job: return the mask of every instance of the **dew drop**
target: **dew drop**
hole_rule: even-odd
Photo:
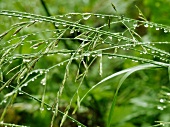
[[[44,77],[41,81],[42,86],[43,85],[46,85],[46,77]]]
[[[163,110],[163,107],[159,106],[157,106],[157,109],[162,110]]]
[[[165,100],[164,99],[160,99],[160,101],[162,104]]]
[[[72,30],[71,28],[70,34],[73,34],[74,32],[73,28]]]
[[[105,18],[103,15],[102,18]]]
[[[40,107],[40,111],[44,111],[44,110],[43,106],[41,109]]]
[[[20,95],[24,93],[20,92],[17,94],[21,94]]]
[[[166,29],[164,29],[164,33],[167,33],[169,31]]]
[[[156,29],[157,30],[159,30],[158,26]]]
[[[47,110],[51,110],[51,108],[47,108]]]
[[[39,46],[35,46],[31,48],[36,49],[39,48],[37,47]]]
[[[30,59],[23,59],[23,62],[27,63],[30,62]]]
[[[60,25],[57,23],[55,23],[55,26],[58,27]]]
[[[84,56],[90,56],[90,53],[85,53]]]
[[[38,73],[38,70],[35,70],[35,73]]]
[[[95,16],[99,18],[101,16],[99,15]]]
[[[16,56],[14,56],[13,59],[16,59]]]
[[[107,37],[112,41],[112,36]]]
[[[133,24],[133,25],[135,29],[138,25],[137,22],[136,22]]]
[[[23,19],[23,17],[18,17],[18,19]]]
[[[150,25],[146,24],[145,23],[144,27],[148,27]]]
[[[43,74],[43,72],[44,71],[40,70],[40,74]]]
[[[97,55],[93,54],[92,57],[95,57]]]
[[[64,16],[62,15],[58,16],[62,18]]]
[[[108,59],[112,59],[113,57],[112,56],[108,56]]]
[[[10,18],[13,16],[8,16]]]
[[[71,18],[71,16],[67,16],[67,18]]]
[[[83,19],[86,20],[90,18],[91,16],[91,14],[83,14]]]
[[[8,100],[3,100],[3,103],[6,103],[7,101]]]
[[[28,83],[26,83],[22,86],[28,86]]]

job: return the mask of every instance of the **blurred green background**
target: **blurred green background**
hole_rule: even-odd
[[[148,127],[156,124],[155,121],[170,121],[168,98],[167,99],[166,103],[161,103],[162,96],[161,92],[162,92],[169,87],[168,74],[167,69],[162,68],[160,69],[145,70],[136,72],[126,79],[122,86],[118,95],[117,101],[112,123],[110,124],[114,127]],[[170,0],[44,0],[44,1],[51,16],[52,16],[74,12],[87,13],[85,12],[119,15],[123,15],[131,18],[138,19],[138,11],[135,6],[136,4],[141,10],[148,21],[169,25],[170,23]],[[105,127],[109,111],[114,94],[121,76],[115,78],[104,83],[92,91],[81,104],[81,109],[76,114],[71,116],[85,125],[89,127]],[[46,109],[41,112],[40,110],[40,104],[24,95],[19,95],[14,104],[13,108],[9,109],[5,118],[5,122],[26,125],[33,127],[48,127],[51,121],[52,113]],[[107,58],[103,57],[103,68],[103,75],[99,77],[99,66],[97,61],[93,64],[88,75],[83,82],[83,84],[79,92],[81,98],[87,90],[105,77],[109,75],[127,68],[134,66],[138,64],[127,60],[116,59],[108,61]],[[0,0],[0,10],[13,10],[37,14],[44,15],[48,15],[43,6],[42,1],[38,0]],[[52,105],[54,103],[57,92],[64,76],[65,66],[61,66],[60,68],[56,68],[49,72],[47,76],[47,89],[45,95],[45,102]],[[74,82],[77,68],[77,64],[72,64],[70,70],[71,74],[68,79],[67,84],[64,89],[64,92],[61,100],[59,110],[64,111],[77,87],[79,84]],[[146,27],[140,27],[137,31],[144,41],[170,41],[169,35],[161,31],[157,31],[145,28]],[[57,62],[61,61],[67,58],[67,56],[55,56],[45,57],[36,64],[35,68],[46,68],[51,66]],[[40,98],[44,89],[39,83],[41,79],[38,79],[23,90],[34,96]],[[6,30],[9,29],[10,25],[15,22],[13,19],[5,18],[1,16],[0,19],[0,34]],[[36,31],[48,28],[53,29],[55,28],[51,25],[44,24],[40,26],[35,26],[24,32],[28,34],[31,30]],[[105,19],[95,21],[87,21],[90,26],[98,26],[108,21]],[[66,127],[75,127],[78,125],[67,118],[63,126]],[[54,127],[58,127],[62,117],[61,113],[55,120]],[[59,48],[68,48],[73,49],[78,46],[76,44],[72,43],[67,46],[63,45]],[[169,52],[170,50],[170,46],[165,45],[160,47]],[[32,50],[23,48],[21,52],[33,52]],[[0,94],[0,99],[3,99],[3,95],[9,91],[5,91]],[[113,3],[117,10],[117,14],[110,4]],[[73,102],[73,107],[71,107],[71,111],[73,110],[76,104],[76,99]],[[34,38],[48,38],[48,35],[40,36]],[[117,29],[123,29],[122,26],[117,26]],[[4,106],[0,107],[0,112],[2,112]],[[5,81],[11,77],[5,76]],[[19,63],[15,62],[13,66],[15,66]]]

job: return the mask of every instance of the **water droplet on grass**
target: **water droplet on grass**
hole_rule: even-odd
[[[136,22],[133,24],[133,25],[135,29],[138,25],[137,22]]]
[[[46,77],[44,77],[41,81],[42,86],[43,85],[46,85]]]
[[[47,110],[51,110],[51,108],[47,108]]]
[[[43,74],[43,72],[44,71],[40,70],[40,74]]]
[[[23,62],[27,63],[30,62],[30,59],[23,59]]]
[[[113,57],[112,56],[108,56],[108,59],[112,59]]]
[[[28,86],[28,83],[26,83],[22,86]]]
[[[43,106],[41,109],[40,107],[40,111],[44,111],[44,110]]]
[[[3,100],[3,103],[6,103],[7,101],[8,100]]]
[[[162,110],[163,110],[163,107],[159,106],[157,106],[157,109]]]
[[[93,54],[92,57],[95,57],[97,55]]]
[[[160,99],[160,101],[162,104],[165,100],[164,99]]]
[[[107,37],[112,41],[112,36]]]
[[[157,30],[159,30],[158,26],[156,29]]]
[[[39,48],[37,47],[39,46],[35,46],[31,48],[36,49]]]
[[[18,19],[23,19],[23,17],[18,17]]]
[[[84,56],[90,56],[90,53],[85,53]]]
[[[20,95],[24,93],[20,92],[17,94],[21,94]]]
[[[67,16],[67,18],[71,18],[71,16]]]
[[[73,28],[72,30],[71,28],[70,34],[73,34],[74,32]]]
[[[90,18],[91,16],[91,14],[83,14],[83,19],[86,20]]]
[[[57,23],[55,23],[55,26],[58,27],[60,25]]]
[[[121,40],[122,39],[118,39],[119,43]]]
[[[145,23],[144,27],[148,27],[150,25],[146,24]]]
[[[167,33],[169,31],[166,29],[164,29],[164,33]]]

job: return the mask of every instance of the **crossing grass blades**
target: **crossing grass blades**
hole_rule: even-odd
[[[87,13],[71,13],[63,15],[58,15],[50,17],[22,12],[6,10],[0,11],[0,18],[8,20],[13,25],[9,25],[7,30],[0,34],[0,83],[1,81],[0,91],[3,98],[0,104],[4,106],[0,119],[0,125],[4,126],[23,127],[26,126],[3,122],[5,116],[8,108],[14,104],[16,99],[24,95],[40,104],[40,111],[46,110],[45,107],[53,114],[51,120],[50,126],[52,127],[57,116],[59,114],[63,115],[60,125],[61,127],[67,118],[75,122],[79,126],[83,127],[87,126],[81,123],[73,117],[68,114],[75,98],[77,102],[76,108],[72,111],[73,115],[80,108],[83,101],[90,93],[94,89],[104,82],[120,75],[124,74],[120,81],[113,99],[107,120],[107,127],[110,127],[118,93],[124,81],[133,73],[140,70],[154,68],[164,68],[168,70],[170,76],[170,53],[159,48],[155,45],[165,45],[169,46],[170,42],[145,42],[142,38],[136,31],[138,27],[143,26],[149,29],[160,30],[167,34],[170,32],[170,27],[165,25],[147,21],[139,9],[139,20],[128,18],[124,16]],[[139,63],[136,66],[119,71],[104,78],[100,81],[89,88],[89,90],[85,92],[84,96],[79,96],[79,91],[83,84],[83,82],[94,62],[98,61],[99,69],[99,75],[103,76],[103,63],[108,61],[103,61],[103,57],[107,57],[109,61],[113,61],[116,59],[130,60],[134,62]],[[70,101],[63,112],[59,108],[64,90],[70,75],[71,68],[73,63],[77,63],[77,74],[74,78],[78,84],[74,93],[70,98]],[[65,72],[61,72],[62,81],[56,94],[55,98],[53,98],[54,104],[49,104],[46,100],[46,91],[50,84],[48,84],[48,78],[56,68],[65,68]],[[35,96],[25,90],[31,83],[36,82],[37,84],[37,79],[43,89],[40,97]],[[47,68],[35,68],[39,61],[44,61],[48,58],[54,58],[57,57],[64,57],[65,59],[59,62],[49,64]],[[91,26],[87,24],[91,21],[94,22],[97,20],[103,20],[99,26]],[[115,31],[114,27],[120,24],[124,26],[125,30]],[[8,75],[8,80],[3,78]],[[161,125],[162,122],[157,121]],[[84,68],[82,72],[81,68]]]

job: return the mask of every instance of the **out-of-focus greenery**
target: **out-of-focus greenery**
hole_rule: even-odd
[[[159,68],[155,69],[141,70],[130,75],[124,82],[119,91],[111,125],[114,127],[146,127],[156,125],[156,121],[161,121],[170,122],[170,118],[169,114],[170,110],[169,103],[169,96],[165,95],[169,92],[169,87],[170,83],[167,68]],[[74,12],[86,13],[86,12],[107,14],[120,15],[124,15],[131,18],[138,19],[139,13],[135,5],[139,7],[148,21],[164,24],[170,26],[169,17],[170,19],[170,1],[168,0],[91,0],[44,0],[45,3],[51,15],[52,16]],[[80,109],[73,115],[71,114],[77,104],[76,98],[73,99],[73,103],[70,109],[69,115],[85,125],[91,127],[97,126],[104,127],[106,126],[108,116],[112,101],[119,82],[122,76],[118,76],[104,83],[92,90],[86,98],[82,101]],[[52,113],[44,105],[44,111],[40,111],[40,103],[21,93],[16,99],[14,104],[7,111],[4,121],[7,123],[11,123],[35,127],[42,126],[44,127],[49,126],[52,118]],[[88,71],[88,74],[85,78],[79,91],[79,96],[81,97],[94,85],[106,77],[121,70],[135,66],[139,64],[128,60],[122,60],[117,58],[109,61],[107,57],[103,56],[103,75],[99,76],[99,58],[94,62]],[[13,10],[43,15],[47,15],[47,14],[40,0],[33,1],[17,0],[13,1],[7,0],[0,0],[0,10]],[[45,96],[45,102],[51,105],[53,105],[55,101],[57,93],[62,82],[66,69],[66,65],[50,70],[47,76],[47,82]],[[75,83],[75,77],[77,73],[78,64],[74,61],[70,68],[70,73],[65,85],[62,97],[59,105],[59,109],[64,112],[80,82],[80,80]],[[141,37],[141,41],[170,41],[170,35],[165,33],[161,30],[158,31],[141,26],[136,31]],[[59,55],[57,56],[45,56],[35,65],[35,69],[43,68],[47,68],[68,58],[68,56]],[[26,87],[23,90],[33,96],[41,99],[44,88],[40,83],[43,76],[39,76],[42,77],[31,83]],[[46,29],[55,29],[54,25],[45,23],[40,24],[42,25],[36,25],[29,27],[20,34],[28,34],[32,32],[39,31]],[[16,23],[17,19],[0,17],[0,34],[9,29],[12,24]],[[77,42],[68,40],[63,43],[67,43],[67,45],[61,43],[58,47],[60,49],[72,49],[74,50],[79,46]],[[90,26],[97,27],[109,21],[106,19],[94,20],[87,20],[86,23]],[[34,53],[33,49],[27,48],[31,45],[28,44],[28,47],[19,48],[16,53]],[[63,126],[68,127],[75,127],[78,125],[69,119],[66,119]],[[39,38],[46,39],[52,35],[49,33],[35,35],[33,39]],[[58,114],[54,122],[54,127],[58,127],[63,115]],[[157,47],[170,53],[170,45],[158,45]],[[125,29],[124,26],[117,24],[112,31],[120,31]],[[16,66],[22,62],[18,60],[6,68],[11,68]],[[3,95],[7,94],[10,90],[0,92],[0,101],[3,100]],[[6,81],[13,75],[3,75],[4,81]],[[3,103],[0,107],[0,114],[6,105]],[[111,3],[115,5],[117,12],[112,8]],[[11,37],[7,36],[3,41],[7,40]],[[125,51],[128,55],[132,52]],[[84,68],[79,69],[83,72]],[[14,86],[16,82],[12,82]],[[17,72],[14,70],[13,74]],[[134,56],[139,54],[133,54]],[[164,125],[167,127],[170,125]]]

